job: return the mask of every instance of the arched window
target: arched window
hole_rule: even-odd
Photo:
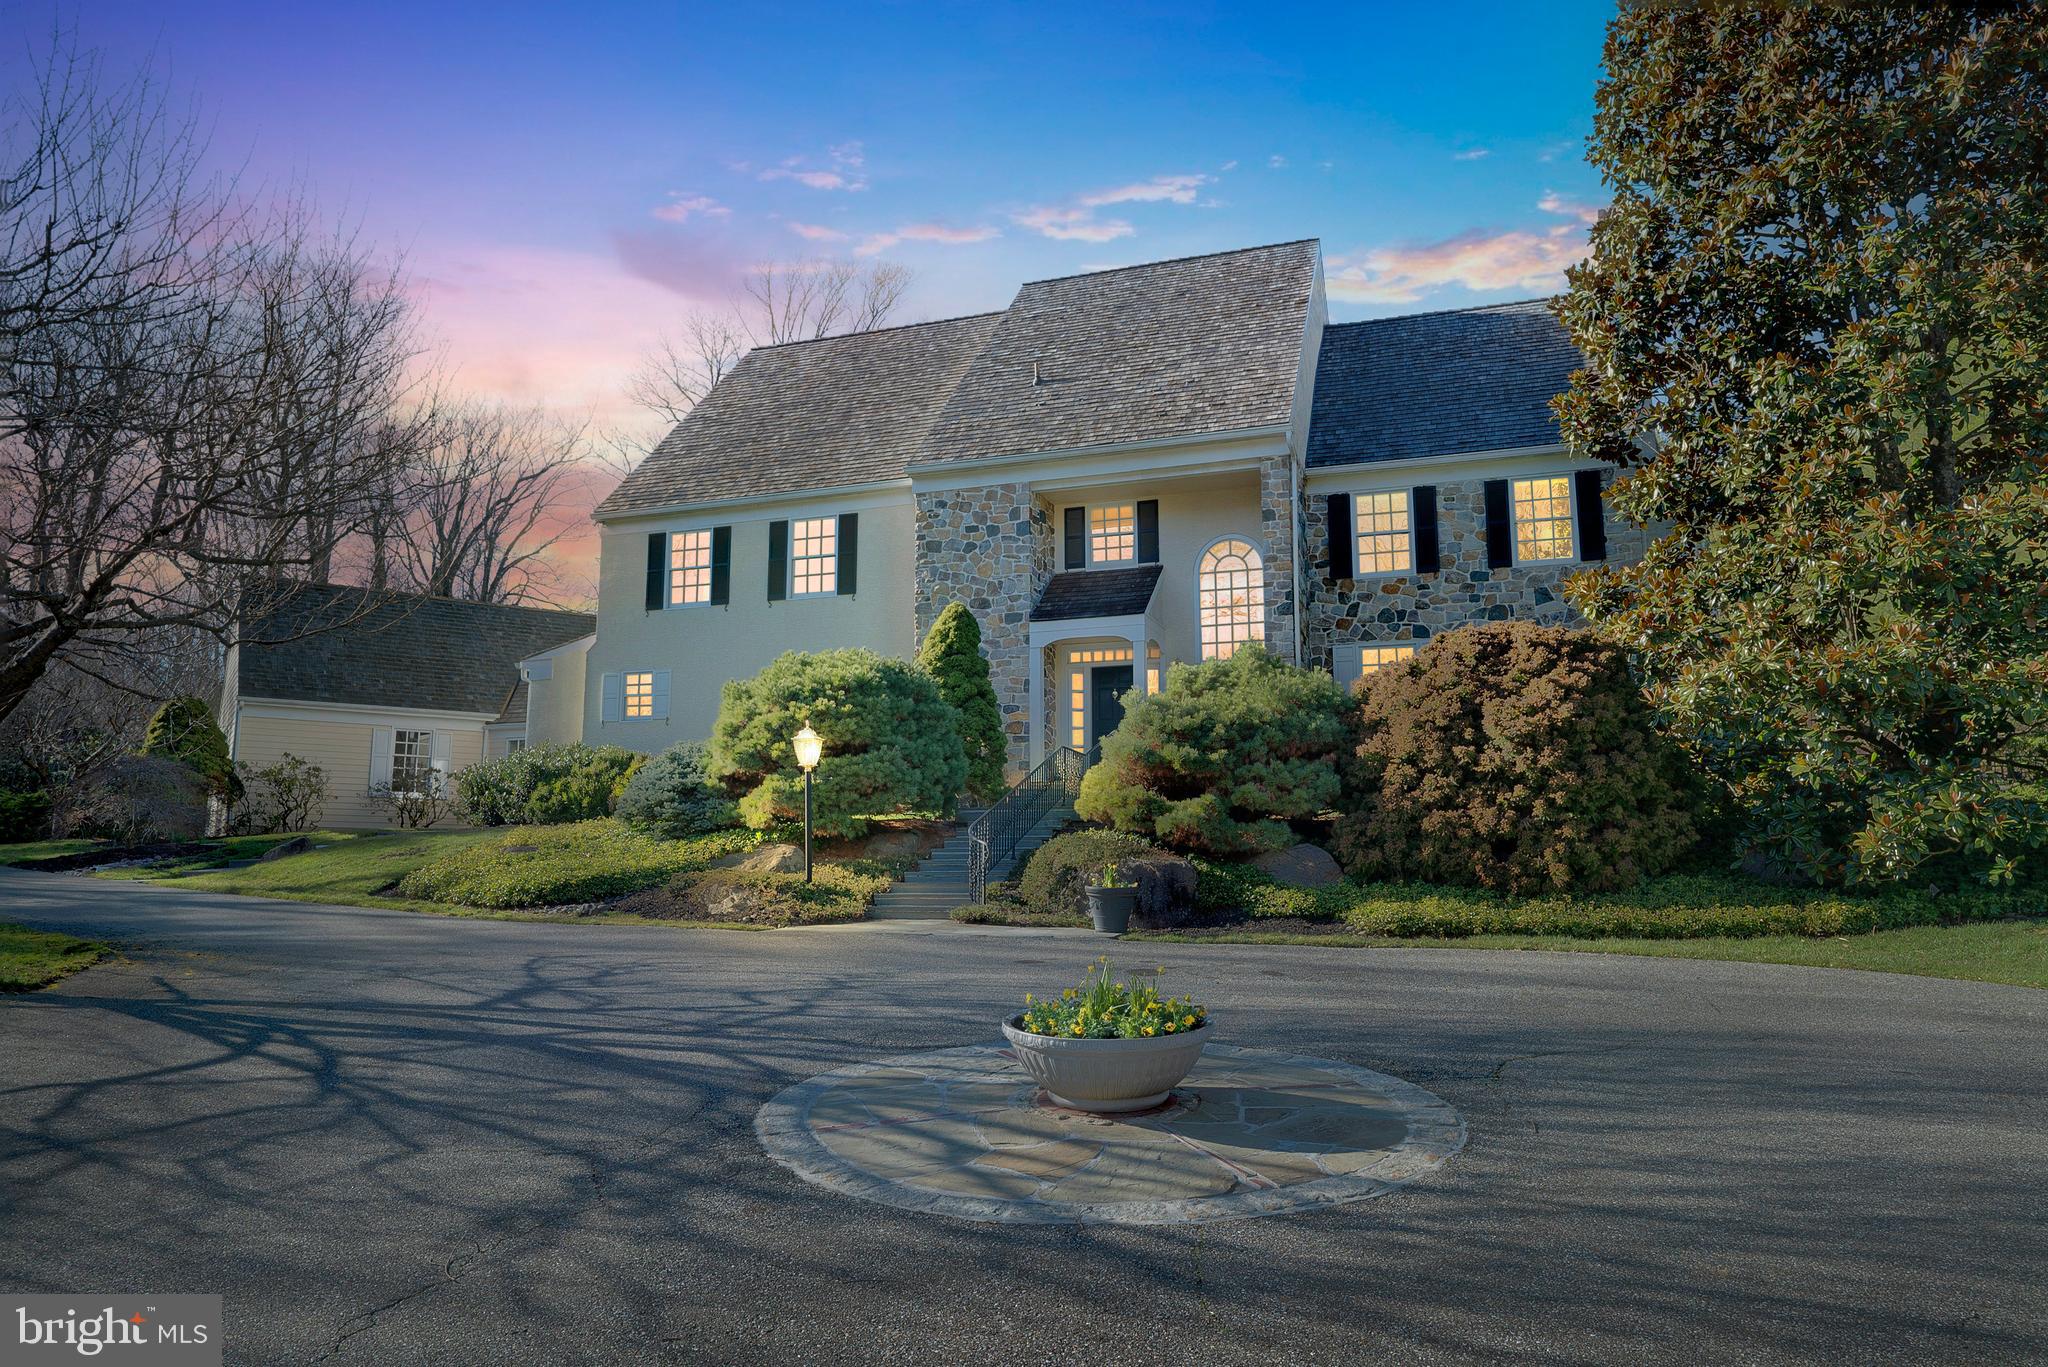
[[[1205,660],[1229,657],[1244,642],[1264,641],[1264,583],[1262,561],[1256,548],[1246,541],[1230,537],[1212,544],[1202,555],[1198,574],[1201,657]]]

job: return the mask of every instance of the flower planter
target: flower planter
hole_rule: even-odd
[[[1086,898],[1094,928],[1097,932],[1120,935],[1127,931],[1130,917],[1135,905],[1136,887],[1107,887],[1091,886],[1086,889]]]
[[[1061,1038],[1030,1033],[1020,1029],[1021,1015],[1003,1022],[1003,1032],[1027,1072],[1055,1104],[1096,1114],[1142,1110],[1164,1103],[1200,1057],[1213,1027],[1207,1022],[1183,1033],[1146,1038]]]

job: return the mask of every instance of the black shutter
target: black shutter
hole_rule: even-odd
[[[1437,490],[1435,486],[1417,486],[1413,491],[1414,561],[1416,573],[1421,574],[1440,572],[1441,567]]]
[[[655,532],[647,535],[647,556],[645,586],[645,608],[649,611],[661,610],[666,606],[668,537],[666,532]]]
[[[1328,495],[1327,502],[1328,559],[1328,578],[1333,581],[1354,578],[1354,563],[1355,531],[1352,521],[1350,495],[1340,493]]]
[[[1580,558],[1585,561],[1603,561],[1607,556],[1601,474],[1598,469],[1584,469],[1574,473],[1575,498]]]
[[[1488,568],[1508,567],[1512,562],[1512,534],[1509,501],[1509,482],[1505,480],[1487,480],[1484,485],[1485,529]]]
[[[730,602],[731,526],[721,526],[713,528],[710,595],[709,602],[714,605],[724,605]]]
[[[843,596],[856,594],[857,590],[858,543],[858,514],[843,514],[838,517],[836,580],[838,594]]]
[[[787,598],[789,582],[789,523],[785,519],[771,522],[769,530],[769,550],[767,574],[767,597],[769,601],[780,601]]]
[[[1136,559],[1142,563],[1157,563],[1159,559],[1159,533],[1158,502],[1154,500],[1143,500],[1136,503]]]
[[[1069,507],[1064,512],[1065,569],[1084,568],[1086,545],[1086,509],[1081,507]]]

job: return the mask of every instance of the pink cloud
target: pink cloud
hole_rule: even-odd
[[[842,240],[847,236],[844,232],[825,226],[791,220],[787,225],[793,233],[807,240],[825,242]]]
[[[1147,180],[1081,194],[1065,205],[1037,205],[1011,215],[1014,222],[1047,238],[1101,243],[1134,234],[1135,229],[1129,221],[1119,218],[1097,218],[1095,210],[1106,206],[1127,203],[1196,204],[1200,187],[1213,183],[1214,177],[1204,174],[1158,175]]]
[[[804,157],[787,157],[777,166],[764,169],[756,174],[761,181],[790,180],[817,190],[859,192],[867,188],[863,145],[858,141],[847,141],[829,147],[827,151],[828,166],[821,167],[809,164]]]
[[[1096,220],[1091,210],[1040,206],[1012,216],[1018,224],[1051,239],[1105,242],[1133,234],[1135,230],[1129,222],[1121,219]]]
[[[872,255],[904,241],[928,242],[949,245],[963,245],[983,242],[1001,236],[1000,231],[992,226],[956,227],[940,223],[915,223],[900,226],[890,231],[870,235],[854,249],[858,255]]]
[[[700,216],[724,218],[730,215],[731,210],[710,196],[702,195],[684,195],[679,192],[670,192],[669,201],[651,210],[653,217],[664,221],[678,223],[686,222],[693,216]]]
[[[1211,183],[1213,177],[1201,174],[1155,176],[1145,181],[1081,195],[1076,202],[1086,209],[1127,202],[1169,202],[1181,204],[1193,203],[1201,186]]]
[[[728,298],[753,259],[719,237],[676,234],[658,230],[617,230],[611,235],[619,266],[627,274],[691,300],[708,301]]]
[[[1411,303],[1450,285],[1481,292],[1515,289],[1548,294],[1564,287],[1564,270],[1586,256],[1588,229],[1601,210],[1548,191],[1536,205],[1541,211],[1575,220],[1539,231],[1524,229],[1493,233],[1474,230],[1434,243],[1373,249],[1353,256],[1330,257],[1325,289],[1333,299],[1363,303]]]

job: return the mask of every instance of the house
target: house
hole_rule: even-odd
[[[1065,745],[1085,750],[1118,723],[1129,690],[1154,691],[1172,664],[1224,655],[1247,641],[1349,680],[1460,623],[1511,616],[1568,619],[1557,585],[1586,562],[1641,553],[1642,533],[1609,520],[1600,493],[1613,471],[1567,456],[1547,405],[1580,361],[1545,304],[1533,301],[1350,324],[1327,323],[1318,243],[1307,240],[1031,282],[1001,311],[752,350],[595,511],[602,530],[598,627],[585,655],[580,737],[650,751],[710,734],[723,682],[752,673],[783,651],[858,646],[907,657],[941,609],[958,599],[978,616],[1017,771]],[[531,696],[571,686],[558,666]]]
[[[390,815],[370,799],[371,790],[416,766],[453,773],[487,755],[503,755],[528,743],[528,719],[536,713],[519,665],[592,636],[596,623],[592,615],[330,585],[296,585],[267,606],[245,613],[227,657],[220,717],[234,759],[261,768],[290,753],[322,767],[331,789],[322,824],[346,828],[389,825]],[[580,701],[580,689],[555,688],[552,699]]]

